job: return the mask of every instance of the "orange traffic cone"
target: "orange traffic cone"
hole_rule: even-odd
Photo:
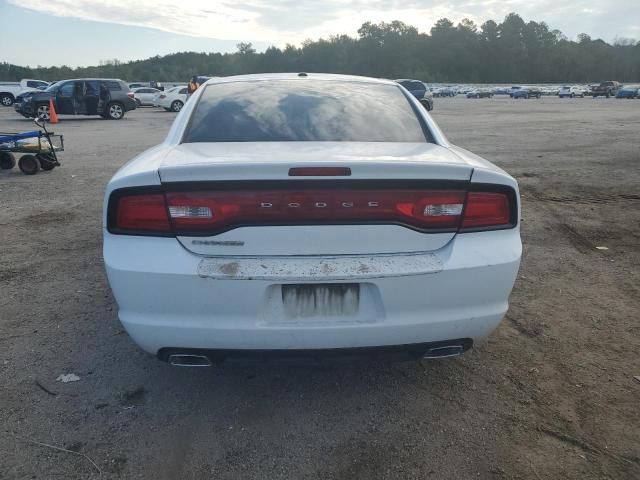
[[[59,122],[52,99],[50,97],[49,108],[49,122],[53,124],[55,124],[59,123]]]

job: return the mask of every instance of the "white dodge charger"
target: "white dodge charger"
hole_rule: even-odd
[[[109,281],[119,307],[119,317],[127,332],[143,349],[176,366],[207,366],[226,359],[266,357],[321,358],[325,355],[407,355],[418,359],[458,355],[488,336],[504,316],[521,258],[519,193],[516,181],[502,170],[474,154],[450,144],[421,104],[396,82],[360,77],[300,73],[252,75],[211,79],[184,106],[163,143],[139,155],[120,169],[108,184],[104,206],[104,258]]]

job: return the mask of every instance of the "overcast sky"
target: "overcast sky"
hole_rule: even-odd
[[[344,33],[354,36],[361,23],[401,20],[427,33],[438,18],[447,17],[456,23],[465,17],[472,19],[479,25],[488,19],[500,21],[511,11],[519,14],[526,20],[545,21],[553,29],[557,28],[571,38],[582,32],[610,42],[619,37],[640,39],[640,0],[563,0],[330,0],[208,0],[0,0],[0,60],[21,65],[96,65],[101,60],[116,58],[124,61],[185,50],[206,51],[234,51],[238,41],[253,42],[259,51],[270,45],[283,46],[287,43],[298,44],[304,40]]]

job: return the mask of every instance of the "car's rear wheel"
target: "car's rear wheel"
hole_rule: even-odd
[[[184,104],[183,103],[182,101],[176,100],[171,104],[171,110],[175,112],[179,112],[182,108]]]
[[[119,103],[115,102],[111,103],[107,106],[106,118],[113,120],[119,120],[123,118],[125,113],[123,105]]]
[[[14,99],[13,95],[6,93],[7,94],[2,94],[0,97],[0,104],[6,107],[13,105],[15,99]]]
[[[4,170],[13,169],[16,163],[15,157],[12,153],[6,152],[0,152],[0,169]]]
[[[50,120],[50,112],[49,105],[47,104],[41,104],[37,106],[36,113],[36,117],[43,120],[48,121]]]
[[[23,155],[18,162],[18,167],[24,174],[28,175],[32,175],[37,173],[40,167],[38,161],[34,155]]]

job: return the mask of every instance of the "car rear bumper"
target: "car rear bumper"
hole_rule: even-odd
[[[518,229],[457,235],[448,245],[434,252],[422,254],[398,254],[382,259],[368,256],[318,257],[303,257],[304,262],[312,262],[298,271],[292,271],[291,263],[296,257],[264,257],[260,259],[244,257],[206,258],[187,252],[175,239],[111,235],[105,231],[104,256],[108,277],[119,307],[119,318],[130,336],[146,351],[156,355],[163,349],[276,350],[335,349],[419,344],[465,338],[475,342],[483,340],[498,324],[507,310],[509,296],[519,268],[521,245]],[[347,315],[311,317],[293,315],[283,305],[282,285],[359,283],[360,293],[358,311]]]
[[[413,360],[425,358],[442,358],[456,356],[466,351],[472,347],[473,343],[471,339],[460,338],[446,341],[382,346],[323,349],[204,349],[164,348],[158,351],[157,356],[160,360],[180,366],[209,366],[209,364],[224,362],[241,362],[313,364],[320,363],[327,361],[333,363],[379,360],[392,361]],[[182,357],[176,363],[175,356]],[[196,362],[192,362],[194,357],[198,358]]]

